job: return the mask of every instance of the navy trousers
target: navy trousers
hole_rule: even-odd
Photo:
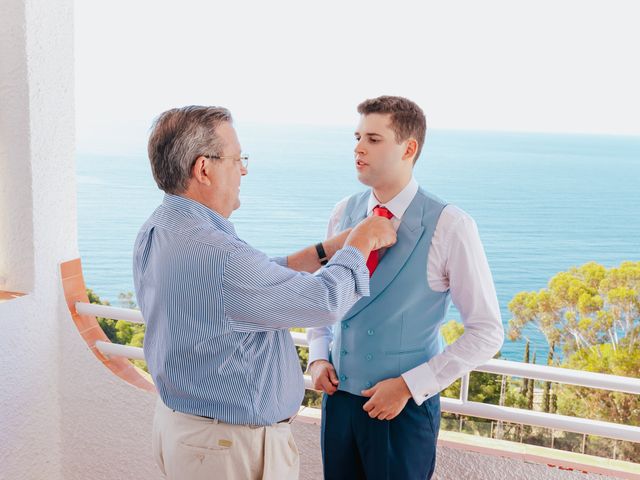
[[[324,393],[322,403],[321,442],[324,476],[326,480],[384,479],[421,480],[430,479],[435,469],[436,445],[440,422],[440,402],[439,395],[430,398],[419,407],[411,398],[401,413],[391,421],[372,419],[362,407],[369,399],[342,391],[338,391],[330,396]]]

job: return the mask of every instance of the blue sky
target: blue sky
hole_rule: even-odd
[[[77,134],[79,149],[136,147],[146,142],[146,132],[153,117],[167,108],[188,104],[215,104],[229,107],[239,123],[354,125],[357,119],[355,107],[362,99],[383,94],[401,94],[414,100],[424,108],[430,128],[640,135],[640,69],[636,54],[640,39],[638,2],[577,0],[415,2],[337,1],[311,2],[289,1],[251,2],[154,1],[88,0],[75,4]]]

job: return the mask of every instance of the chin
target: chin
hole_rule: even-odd
[[[375,182],[374,183],[374,179],[371,178],[371,176],[358,172],[357,177],[360,182],[361,183],[367,186],[372,187]]]

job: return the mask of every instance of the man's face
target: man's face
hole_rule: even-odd
[[[357,175],[360,182],[374,188],[379,187],[383,184],[394,181],[406,169],[406,163],[401,159],[406,150],[406,142],[397,143],[394,132],[390,127],[391,116],[387,114],[370,114],[361,116],[355,132],[355,136],[357,143],[354,149]]]
[[[247,174],[247,170],[242,165],[240,160],[241,152],[241,147],[234,127],[230,123],[226,122],[217,128],[216,132],[222,143],[223,147],[221,155],[226,158],[211,160],[211,165],[213,169],[213,179],[212,192],[223,211],[221,213],[227,217],[240,206],[239,193],[240,189],[241,177]]]

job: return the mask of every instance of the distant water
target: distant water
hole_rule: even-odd
[[[519,291],[541,289],[556,272],[594,260],[610,267],[626,260],[640,260],[640,137],[629,137],[430,131],[420,160],[415,167],[415,177],[424,188],[471,213],[478,225],[495,281],[505,326],[510,318],[507,303]],[[237,127],[243,150],[251,156],[248,176],[243,179],[241,194],[242,207],[231,216],[239,236],[270,255],[285,255],[325,237],[327,219],[336,201],[364,188],[356,181],[352,153],[354,142],[350,128],[284,127]],[[110,157],[79,153],[77,164],[79,225],[79,244],[88,286],[116,305],[118,293],[132,291],[131,252],[137,230],[163,198],[155,185],[143,150],[139,155]],[[538,331],[531,327],[524,332],[532,341],[539,363],[547,357],[546,341]],[[522,360],[524,340],[517,342],[505,341],[502,358]],[[448,318],[460,318],[453,308]]]

